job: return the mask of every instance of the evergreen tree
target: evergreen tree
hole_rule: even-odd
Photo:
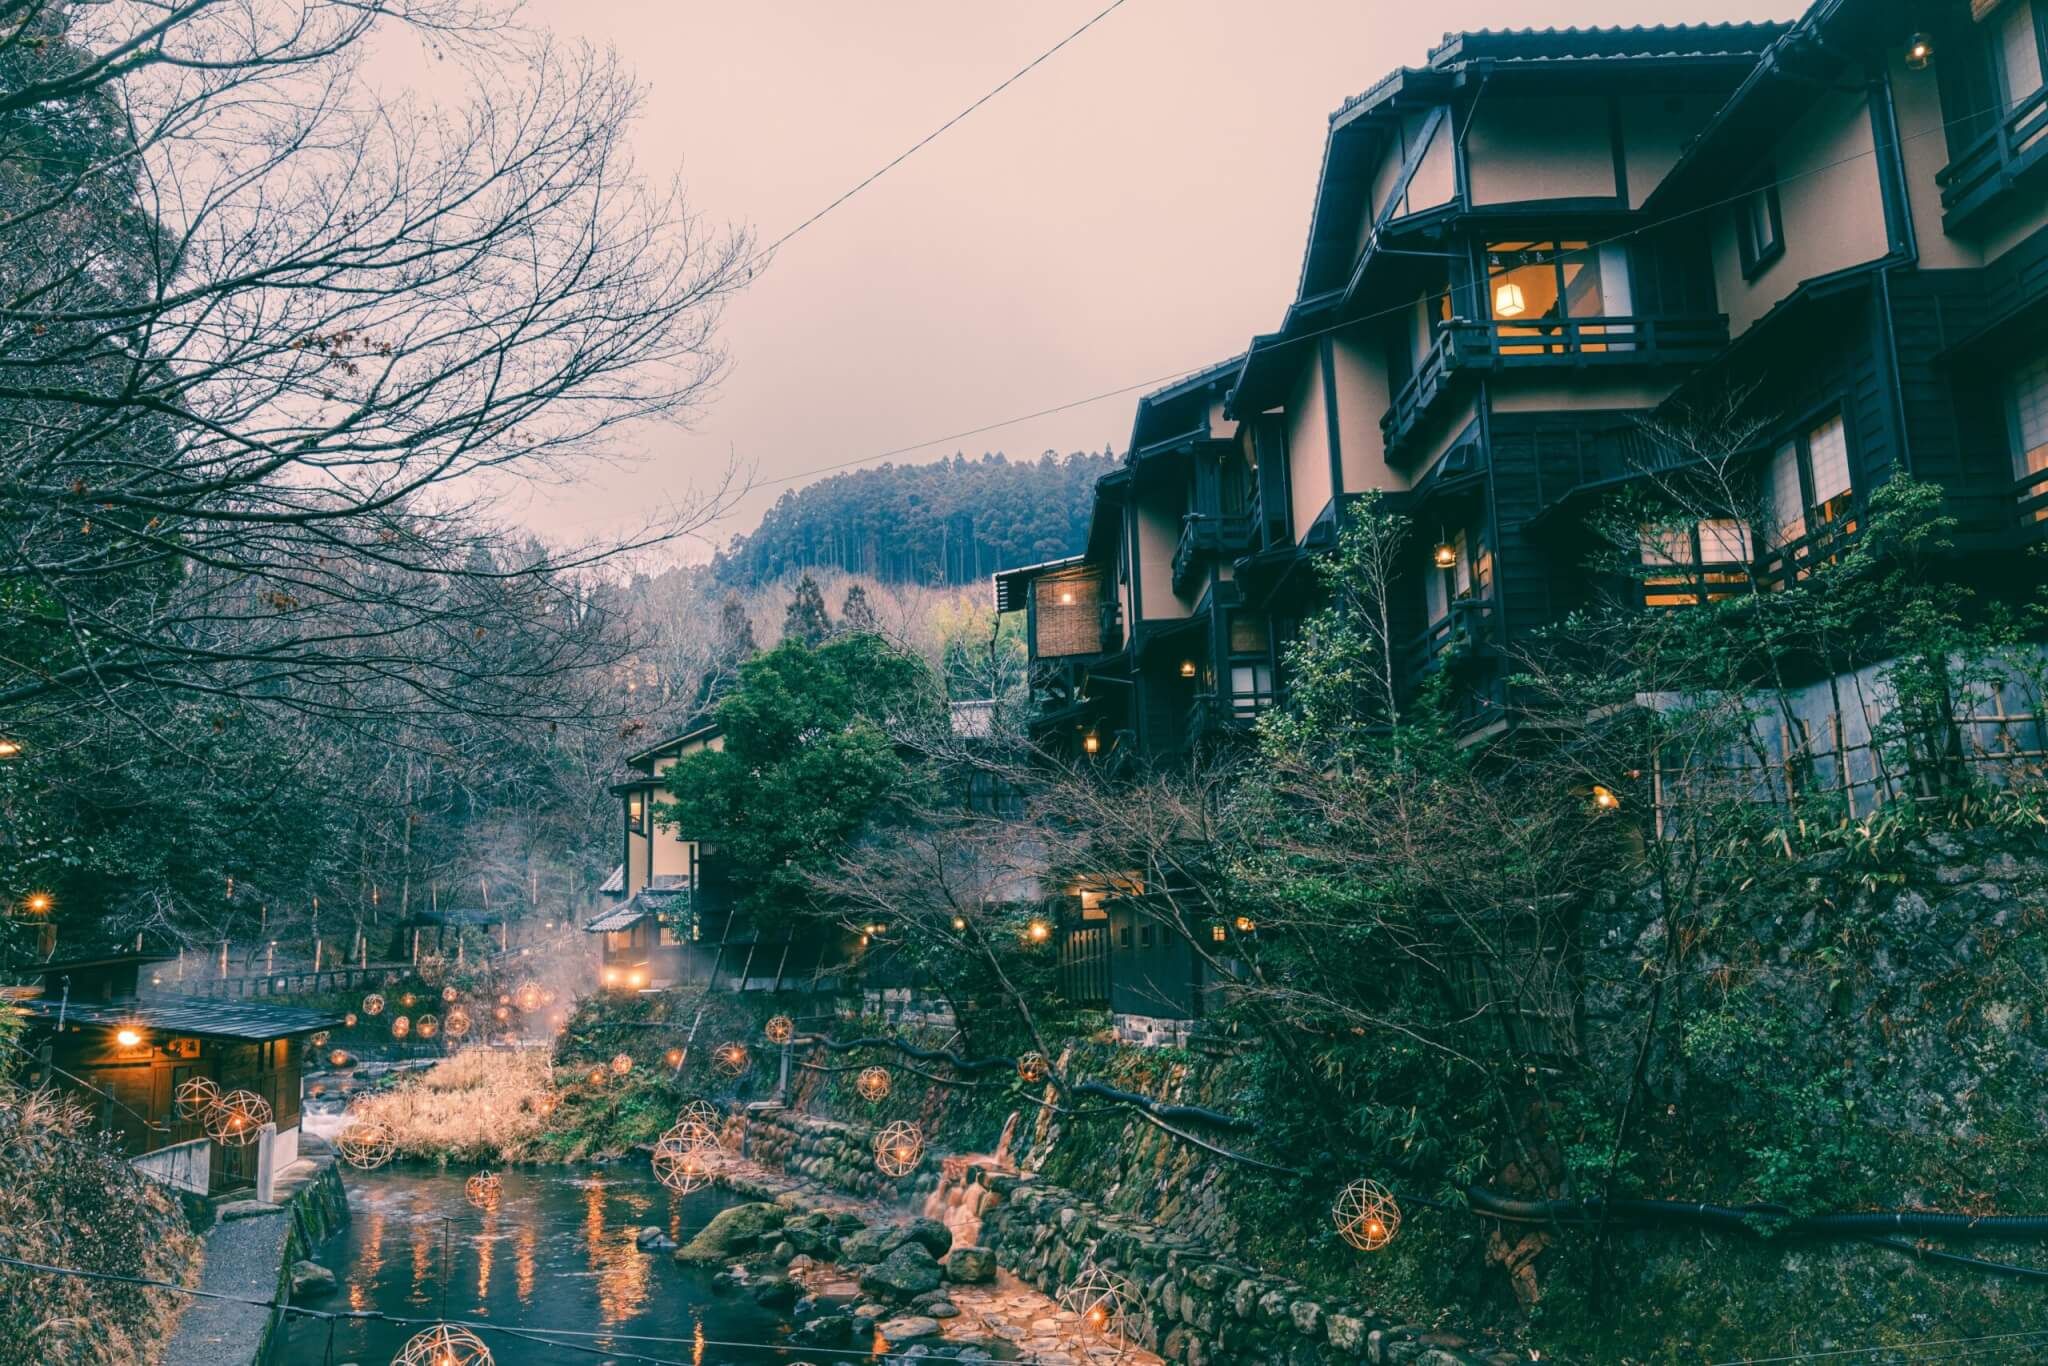
[[[879,620],[862,585],[854,582],[848,588],[842,603],[840,629],[847,633],[876,633],[879,629]]]
[[[753,633],[751,620],[739,595],[728,593],[721,606],[718,629],[717,661],[723,671],[730,671],[760,650]]]
[[[814,578],[806,572],[797,584],[784,618],[782,637],[784,641],[796,640],[814,648],[832,635],[833,626],[819,587]]]

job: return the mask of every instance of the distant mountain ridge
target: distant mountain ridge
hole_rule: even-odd
[[[1114,454],[1106,450],[1012,462],[999,452],[971,460],[960,454],[931,464],[889,465],[838,474],[784,493],[753,532],[738,536],[714,558],[714,571],[722,582],[753,587],[810,570],[829,568],[889,581],[965,585],[1002,569],[1078,553],[1085,541],[1094,483],[1117,466]]]

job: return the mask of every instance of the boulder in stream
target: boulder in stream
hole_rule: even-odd
[[[877,1297],[899,1302],[939,1288],[942,1280],[939,1264],[921,1243],[907,1241],[894,1249],[879,1264],[869,1267],[860,1277],[859,1285],[863,1292]]]
[[[787,1212],[775,1205],[764,1203],[752,1203],[732,1206],[720,1212],[688,1242],[674,1252],[674,1259],[679,1262],[704,1264],[729,1260],[755,1246],[765,1235],[781,1228]]]
[[[956,1283],[971,1284],[993,1280],[996,1268],[995,1255],[991,1249],[968,1245],[952,1248],[945,1260],[945,1273],[947,1278]]]
[[[289,1300],[296,1301],[332,1294],[338,1289],[337,1279],[333,1271],[315,1262],[308,1260],[298,1260],[291,1265]]]

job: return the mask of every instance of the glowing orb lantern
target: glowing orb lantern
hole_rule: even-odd
[[[470,1330],[455,1325],[441,1324],[417,1334],[409,1340],[394,1359],[391,1366],[494,1366],[494,1360],[488,1347]]]
[[[414,1027],[414,1032],[419,1039],[432,1039],[440,1031],[440,1022],[433,1014],[424,1014],[417,1017]]]
[[[378,1168],[393,1160],[397,1152],[395,1137],[385,1125],[373,1122],[355,1121],[346,1125],[335,1138],[335,1147],[342,1159],[358,1169],[369,1170]]]
[[[1340,1236],[1350,1245],[1364,1251],[1373,1251],[1387,1246],[1399,1232],[1401,1213],[1394,1195],[1380,1184],[1369,1179],[1360,1179],[1352,1182],[1341,1191],[1332,1206],[1332,1220]]]
[[[448,1012],[443,1023],[444,1032],[451,1038],[461,1038],[469,1032],[472,1023],[469,1011],[458,1006]]]
[[[464,1190],[465,1200],[473,1207],[486,1210],[495,1208],[502,1193],[502,1182],[499,1175],[484,1169],[466,1179]]]
[[[175,1113],[180,1119],[190,1120],[202,1118],[220,1099],[222,1094],[216,1082],[205,1076],[193,1076],[178,1084],[173,1095]]]
[[[862,1097],[872,1103],[878,1103],[888,1097],[892,1090],[892,1080],[887,1068],[880,1066],[871,1066],[861,1070],[856,1079],[856,1089]]]
[[[537,982],[528,981],[519,985],[513,995],[513,1000],[521,1011],[532,1012],[542,1008],[544,992]]]
[[[778,1045],[788,1043],[793,1036],[794,1028],[793,1020],[787,1016],[778,1015],[767,1021],[763,1032],[770,1042]]]
[[[887,1126],[876,1135],[873,1149],[877,1167],[891,1177],[904,1177],[917,1169],[922,1156],[924,1141],[920,1130],[914,1125],[899,1120]]]
[[[382,1013],[386,1004],[383,996],[376,993],[367,994],[362,1003],[362,1013],[369,1016],[375,1016]]]
[[[390,1031],[393,1039],[403,1039],[409,1036],[411,1029],[411,1022],[408,1017],[400,1015],[393,1017],[390,1023]]]
[[[459,994],[453,985],[449,985],[444,987],[441,994],[444,1002],[453,1004],[458,998]]]
[[[737,1077],[747,1069],[749,1062],[748,1050],[738,1042],[722,1043],[713,1053],[713,1070],[721,1076]]]
[[[1050,1063],[1043,1054],[1034,1051],[1026,1053],[1018,1059],[1017,1070],[1020,1080],[1027,1084],[1037,1084],[1045,1082],[1050,1074]]]
[[[1124,1278],[1095,1265],[1083,1269],[1072,1282],[1059,1292],[1057,1299],[1061,1308],[1074,1314],[1091,1334],[1099,1335],[1113,1352],[1112,1360],[1121,1357],[1127,1348],[1135,1301],[1131,1284]]]
[[[354,1012],[347,1012],[344,1016],[343,1022],[345,1027],[353,1028],[358,1024],[359,1016]]]
[[[224,1146],[241,1147],[256,1143],[261,1135],[261,1129],[273,1119],[271,1105],[261,1096],[249,1090],[236,1090],[225,1093],[206,1111],[203,1121],[207,1135]]]
[[[634,1061],[629,1053],[622,1052],[611,1058],[610,1067],[613,1073],[622,1076],[626,1075],[633,1069]]]
[[[678,1126],[695,1124],[715,1134],[723,1122],[723,1117],[715,1105],[703,1099],[693,1099],[685,1104],[679,1112]]]
[[[686,1194],[710,1184],[718,1154],[717,1143],[712,1131],[702,1125],[684,1120],[665,1132],[657,1143],[651,1160],[654,1172],[663,1185],[676,1192]]]

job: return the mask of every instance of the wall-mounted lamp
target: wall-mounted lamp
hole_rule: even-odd
[[[1197,675],[1197,666],[1192,659],[1182,661],[1179,667],[1180,677],[1192,679]]]
[[[1041,919],[1034,919],[1029,922],[1027,932],[1028,938],[1033,942],[1043,942],[1049,938],[1051,933],[1051,927],[1047,922]]]
[[[1091,732],[1083,738],[1083,750],[1090,755],[1094,755],[1099,752],[1101,743],[1098,735]]]
[[[1907,41],[1904,54],[1904,62],[1908,69],[1915,71],[1925,70],[1931,65],[1935,52],[1934,38],[1926,32],[1914,32]]]
[[[1603,785],[1594,784],[1591,790],[1592,801],[1596,808],[1602,810],[1613,810],[1618,808],[1620,804],[1618,796],[1610,789]]]
[[[1526,311],[1527,306],[1524,292],[1519,284],[1508,282],[1499,286],[1494,297],[1494,311],[1496,316],[1509,318],[1518,317]]]
[[[118,1031],[116,1035],[116,1041],[122,1048],[134,1048],[142,1042],[142,1036],[138,1031],[132,1028],[125,1028]]]
[[[1057,600],[1060,605],[1072,605],[1074,602],[1074,592],[1070,589],[1062,589],[1058,591]]]
[[[1433,565],[1440,569],[1453,569],[1457,562],[1457,554],[1454,544],[1444,540],[1435,546],[1432,556]]]
[[[18,756],[22,751],[22,745],[16,740],[9,738],[0,738],[0,759],[10,759]]]

